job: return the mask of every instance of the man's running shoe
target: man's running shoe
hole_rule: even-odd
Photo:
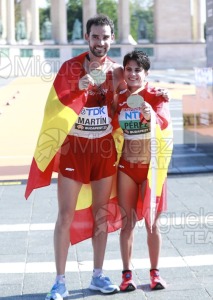
[[[137,288],[136,285],[132,279],[132,272],[130,271],[125,271],[127,272],[123,272],[122,277],[122,282],[120,286],[120,290],[123,291],[127,292],[129,291],[133,291]]]
[[[51,290],[46,296],[45,300],[63,300],[63,298],[68,296],[69,294],[68,290],[66,288],[65,284],[60,282],[56,282],[53,286]]]
[[[99,275],[101,276],[95,277],[93,275],[89,289],[94,290],[101,291],[103,293],[115,293],[119,291],[120,290],[118,286],[111,283],[109,277],[105,277],[104,275]]]
[[[150,270],[150,278],[151,282],[150,286],[152,290],[156,290],[165,289],[167,285],[165,281],[161,278],[159,274],[159,270],[157,269],[154,269]]]

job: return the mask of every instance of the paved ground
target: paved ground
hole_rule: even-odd
[[[92,267],[92,249],[90,239],[70,248],[67,266],[67,286],[70,291],[70,299],[118,299],[147,299],[180,300],[184,299],[197,300],[213,299],[213,200],[213,156],[212,145],[196,146],[178,143],[174,147],[173,157],[170,165],[168,181],[168,211],[162,216],[161,227],[163,242],[160,265],[161,273],[168,283],[168,289],[151,293],[149,286],[149,262],[146,241],[146,234],[143,222],[138,223],[135,232],[135,238],[132,265],[135,280],[138,286],[136,291],[129,293],[119,293],[115,295],[103,295],[99,293],[89,291],[88,286],[90,282]],[[57,210],[56,184],[54,178],[51,186],[34,191],[27,202],[24,198],[25,182],[40,125],[45,98],[44,93],[48,93],[50,83],[29,78],[23,82],[19,80],[3,87],[0,91],[0,108],[3,112],[0,118],[0,138],[1,142],[0,153],[0,299],[11,300],[42,300],[54,281],[55,274],[53,244],[52,239]],[[106,274],[110,276],[113,281],[119,284],[121,280],[121,264],[119,246],[119,231],[109,235],[104,268]],[[191,93],[195,87],[184,83],[184,76],[177,75],[176,80],[182,80],[182,84],[169,83],[169,88],[174,100],[174,109],[180,108],[179,103],[182,93]],[[181,133],[178,122],[175,127],[176,134]],[[6,105],[6,101],[10,101],[10,105]]]
[[[168,179],[168,212],[162,216],[161,227],[163,242],[160,264],[161,273],[168,283],[168,289],[161,291],[151,292],[149,286],[149,262],[146,241],[146,233],[142,222],[135,228],[135,238],[132,265],[134,278],[139,288],[135,291],[130,293],[119,293],[115,295],[102,295],[98,292],[92,292],[87,288],[90,282],[92,266],[92,249],[90,239],[70,248],[67,270],[67,286],[70,291],[70,299],[88,299],[97,300],[105,298],[110,299],[151,299],[176,300],[189,299],[193,300],[202,299],[213,299],[213,244],[213,173],[209,174],[185,175],[170,175]],[[51,286],[55,275],[53,248],[52,242],[54,223],[57,211],[56,185],[54,182],[51,186],[38,190],[26,201],[24,197],[25,184],[0,186],[0,296],[1,300],[29,300],[33,299],[40,300],[44,299],[45,294]],[[119,284],[121,280],[121,265],[119,247],[119,231],[109,235],[104,269],[106,274],[110,276],[113,281]]]

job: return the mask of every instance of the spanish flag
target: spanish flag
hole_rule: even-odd
[[[47,100],[44,112],[44,116],[42,125],[38,139],[36,148],[29,173],[25,195],[26,200],[34,189],[49,185],[51,182],[52,173],[58,171],[61,147],[65,140],[70,130],[77,119],[80,112],[84,106],[87,100],[87,92],[79,90],[78,85],[79,80],[85,73],[83,66],[84,59],[87,53],[83,53],[77,57],[65,62],[60,69],[55,79]],[[92,195],[90,185],[83,185],[78,198],[76,209],[70,232],[70,240],[71,244],[75,244],[93,236],[93,218],[91,206],[92,202]],[[107,223],[100,224],[97,234],[104,230],[111,232],[116,230],[121,227],[121,218],[120,211],[117,204],[116,191],[116,174],[111,195],[108,203],[96,217],[99,218],[107,217]],[[115,132],[115,139],[119,130],[119,128]]]
[[[143,200],[140,193],[138,198],[136,215],[138,221],[144,218],[152,230],[152,226],[157,215],[158,211],[165,211],[167,208],[167,185],[166,187],[168,170],[171,159],[173,148],[173,132],[171,119],[169,109],[169,103],[161,96],[156,96],[156,92],[155,88],[149,87],[147,83],[145,89],[139,92],[139,95],[143,96],[145,101],[147,101],[151,106],[151,158],[149,166],[145,191]],[[118,150],[122,141],[122,133],[119,137],[119,133],[117,130],[115,142]],[[114,122],[114,128],[118,127],[118,115],[116,115]]]
[[[156,217],[158,210],[162,212],[166,210],[167,200],[166,202],[167,194],[167,188],[166,184],[168,169],[171,159],[173,147],[173,133],[171,121],[166,128],[162,129],[160,125],[157,120],[154,110],[151,110],[151,158],[148,173],[146,186],[145,197],[143,200],[143,206],[142,215],[146,220],[152,231],[152,226]]]
[[[173,131],[170,116],[168,103],[164,103],[164,105],[159,113],[154,105],[152,105],[151,114],[151,159],[150,161],[144,198],[142,207],[141,208],[142,199],[139,199],[138,204],[137,211],[138,215],[138,219],[145,218],[150,227],[152,232],[152,226],[159,210],[161,212],[167,210],[167,200],[166,202],[167,194],[167,175],[169,166],[171,159],[173,148]],[[167,120],[167,124],[166,127],[162,120]]]
[[[87,93],[78,89],[77,84],[79,78],[83,71],[82,65],[84,56],[82,54],[79,59],[80,60],[75,59],[65,62],[60,69],[55,79],[47,100],[45,108],[43,122],[38,139],[36,148],[31,166],[28,180],[25,194],[26,200],[34,189],[49,185],[51,181],[52,172],[58,170],[58,161],[60,154],[60,148],[71,128],[77,119],[78,115],[86,102],[87,97]]]
[[[143,211],[142,213],[148,224],[149,224],[151,229],[158,211],[165,211],[167,203],[166,199],[167,197],[167,191],[166,182],[168,170],[171,159],[173,148],[173,132],[170,114],[169,109],[169,103],[164,100],[163,106],[159,110],[153,104],[151,111],[151,158],[148,172],[146,188],[145,196],[143,206]]]
[[[77,57],[65,62],[60,69],[55,79],[47,100],[45,108],[43,121],[36,147],[29,174],[25,195],[26,200],[34,189],[46,186],[50,184],[53,171],[58,172],[58,167],[61,148],[70,130],[77,119],[80,112],[84,106],[87,100],[87,92],[78,90],[78,84],[79,80],[85,73],[83,66],[84,59],[87,53],[83,53]],[[151,225],[159,203],[159,200],[164,192],[167,173],[172,151],[172,146],[171,139],[172,131],[170,125],[163,129],[153,109],[152,116],[152,138],[160,144],[156,151],[156,144],[152,148],[152,154],[147,183],[146,196],[142,206],[142,201],[138,201],[138,220],[144,217]],[[82,186],[78,199],[74,217],[70,230],[70,241],[72,245],[94,236],[93,227],[94,221],[91,207],[92,203],[92,196],[90,184]],[[107,222],[100,224],[96,234],[103,231],[112,232],[122,227],[122,224],[125,220],[125,213],[120,208],[117,202],[116,183],[116,175],[115,175],[110,198],[107,205],[101,210],[96,218],[105,219],[107,216]],[[119,158],[122,150],[123,141],[122,130],[116,126],[113,135]]]

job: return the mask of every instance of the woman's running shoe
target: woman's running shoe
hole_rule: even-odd
[[[161,278],[159,274],[159,270],[157,269],[154,269],[150,270],[150,282],[151,280],[150,286],[152,290],[156,290],[165,289],[167,285],[165,281]]]
[[[132,279],[132,271],[128,270],[128,271],[123,272],[122,277],[122,282],[120,286],[120,290],[122,291],[126,291],[126,292],[130,291],[134,291],[137,287],[133,280]]]

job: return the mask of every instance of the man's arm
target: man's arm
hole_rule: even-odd
[[[127,85],[126,87],[126,82],[124,80],[123,69],[121,65],[116,64],[114,65],[113,76],[113,81],[114,93],[118,93],[122,90],[126,89]]]

